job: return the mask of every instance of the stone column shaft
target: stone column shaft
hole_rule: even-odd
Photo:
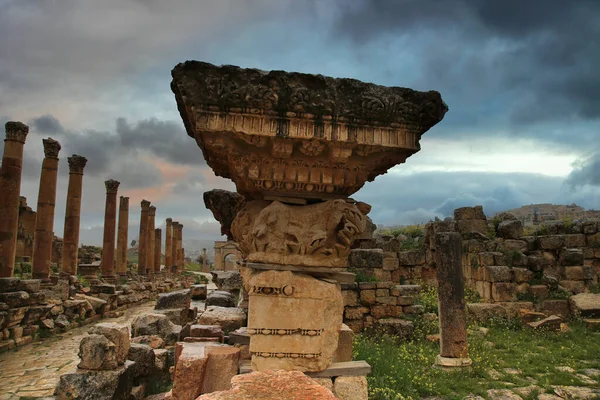
[[[116,270],[117,274],[122,276],[127,274],[127,261],[128,239],[129,208],[129,197],[125,197],[121,196],[120,199],[117,240],[117,259]]]
[[[162,230],[158,228],[155,231],[154,262],[154,273],[156,274],[160,274],[161,259],[162,237]]]
[[[443,232],[435,234],[435,256],[438,285],[438,299],[440,330],[440,357],[436,363],[445,366],[456,366],[469,365],[468,355],[467,328],[464,294],[464,284],[462,266],[462,243],[461,234],[454,232]],[[453,365],[445,359],[460,359],[460,365]]]
[[[152,276],[154,271],[155,245],[155,219],[156,207],[151,206],[148,221],[148,226],[147,230],[148,234],[147,238],[148,240],[147,245],[146,258],[148,274],[150,276]]]
[[[208,272],[207,265],[208,265],[207,260],[207,249],[205,248],[203,248],[203,272]]]
[[[28,126],[20,122],[14,122],[10,121],[5,124],[5,130],[6,134],[4,151],[0,173],[0,191],[2,192],[0,196],[0,277],[11,277],[13,273],[16,252],[21,180],[22,173],[23,151],[24,146],[29,129]]]
[[[62,266],[61,271],[66,274],[73,275],[77,274],[80,224],[80,217],[82,194],[83,171],[87,162],[86,158],[78,155],[74,155],[68,158],[69,168],[69,179],[66,203],[65,222],[64,227],[63,240]]]
[[[173,224],[171,218],[167,218],[166,221],[165,244],[165,266],[167,271],[169,271],[173,263],[172,252],[172,228]]]
[[[106,192],[105,217],[104,226],[104,232],[102,256],[102,273],[103,277],[115,277],[115,247],[116,231],[117,209],[117,200],[116,202],[118,188],[120,183],[114,180],[105,180]]]
[[[173,220],[172,225],[172,237],[171,252],[172,250],[171,259],[171,263],[170,268],[174,267],[172,266],[177,266],[178,258],[177,248],[178,236],[179,223]]]
[[[147,274],[147,249],[148,235],[147,231],[150,209],[150,202],[146,200],[142,200],[141,205],[140,231],[139,235],[138,244],[138,274]]]
[[[184,271],[183,270],[183,261],[182,232],[183,226],[182,224],[178,224],[177,239],[177,256],[178,254],[177,262],[177,268],[178,272]]]
[[[54,233],[53,229],[55,209],[57,178],[58,176],[58,166],[59,162],[58,155],[61,148],[60,144],[54,140],[49,138],[43,140],[45,157],[42,163],[37,208],[36,227],[34,236],[32,270],[32,275],[34,279],[41,279],[45,280],[49,279]]]

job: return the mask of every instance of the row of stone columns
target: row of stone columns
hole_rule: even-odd
[[[5,126],[6,133],[4,153],[0,170],[0,271],[0,277],[10,277],[13,273],[15,260],[18,224],[18,215],[24,146],[29,129],[25,124],[18,122],[7,122]],[[54,219],[60,145],[57,141],[50,138],[43,140],[44,157],[40,179],[36,225],[34,237],[33,266],[32,273],[34,278],[45,279],[49,278],[54,230]],[[120,196],[117,231],[117,193],[120,182],[113,180],[107,180],[102,258],[102,274],[105,279],[112,280],[127,273],[128,226],[129,220],[129,198]],[[77,154],[68,158],[69,176],[65,217],[61,273],[71,275],[77,274],[83,174],[88,159]],[[140,224],[139,253],[139,265],[138,272],[150,276],[160,273],[162,238],[162,229],[155,229],[155,217],[156,207],[150,205],[149,201],[143,199]],[[184,251],[182,247],[182,225],[168,218],[166,222],[165,265],[178,271],[183,270]],[[117,232],[116,260],[115,264],[115,239]]]

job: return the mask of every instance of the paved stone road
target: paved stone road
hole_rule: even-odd
[[[79,360],[78,356],[79,344],[92,325],[87,325],[20,348],[19,350],[0,354],[0,400],[15,400],[33,398],[43,398],[52,395],[55,387],[61,375],[75,370]],[[100,320],[100,322],[130,323],[135,316],[153,312],[155,302],[151,301],[131,308],[124,311],[124,315],[118,318]],[[193,301],[191,306],[197,306],[199,310],[204,310],[204,301]],[[215,290],[216,286],[211,282],[207,287],[209,291]],[[211,274],[197,273],[205,276],[210,280]]]
[[[52,395],[60,375],[73,371],[80,360],[77,355],[80,341],[85,335],[92,325],[87,325],[50,338],[25,346],[16,351],[0,354],[0,400],[17,400],[23,398],[42,398]],[[151,301],[131,308],[124,311],[124,315],[118,318],[105,319],[100,322],[128,323],[137,315],[151,313],[156,303]]]

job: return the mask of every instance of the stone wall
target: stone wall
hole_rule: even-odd
[[[29,343],[41,336],[46,337],[66,330],[97,321],[105,316],[110,317],[118,316],[123,308],[152,299],[159,293],[168,291],[185,286],[189,287],[191,283],[167,280],[151,282],[133,279],[122,285],[111,285],[98,282],[83,288],[75,276],[69,280],[55,279],[47,284],[36,279],[0,278],[0,352],[12,349]]]
[[[342,293],[344,301],[344,323],[350,327],[354,332],[360,332],[365,329],[380,328],[385,325],[394,325],[401,326],[412,331],[412,323],[403,320],[404,316],[422,314],[425,308],[420,305],[415,305],[415,298],[420,290],[420,285],[400,285],[389,282],[366,282],[347,284],[342,284]],[[410,323],[410,329],[406,323]]]

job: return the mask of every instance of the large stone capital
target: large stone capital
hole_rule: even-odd
[[[156,211],[156,207],[154,206],[150,206],[149,209],[149,216],[151,217],[155,217]]]
[[[142,211],[149,211],[149,210],[151,203],[151,202],[144,199],[144,200],[141,201],[141,207]]]
[[[5,125],[6,140],[19,141],[17,142],[25,143],[29,131],[29,127],[21,122],[13,121],[8,121]]]
[[[208,63],[189,61],[175,67],[172,72],[173,79],[171,85],[188,135],[195,139],[209,165],[218,176],[232,179],[236,185],[237,191],[248,199],[270,199],[281,196],[319,200],[345,198],[359,190],[367,181],[371,181],[420,150],[420,136],[441,120],[448,109],[437,91],[420,92],[406,88],[381,86],[352,79],[339,79],[317,75],[272,71],[268,72],[231,66],[218,67]]]
[[[68,158],[69,169],[69,173],[72,174],[83,174],[83,171],[87,163],[87,158],[77,155],[72,155],[72,156]]]
[[[58,158],[59,153],[61,149],[61,146],[59,142],[51,138],[46,138],[48,139],[43,139],[43,144],[45,157],[50,158]]]
[[[120,210],[128,211],[129,209],[129,197],[120,196]]]
[[[167,218],[166,221],[166,227],[168,228],[172,227],[173,224],[172,219],[173,218]]]
[[[117,193],[120,182],[112,179],[105,181],[105,185],[107,193],[108,194],[112,194]]]

